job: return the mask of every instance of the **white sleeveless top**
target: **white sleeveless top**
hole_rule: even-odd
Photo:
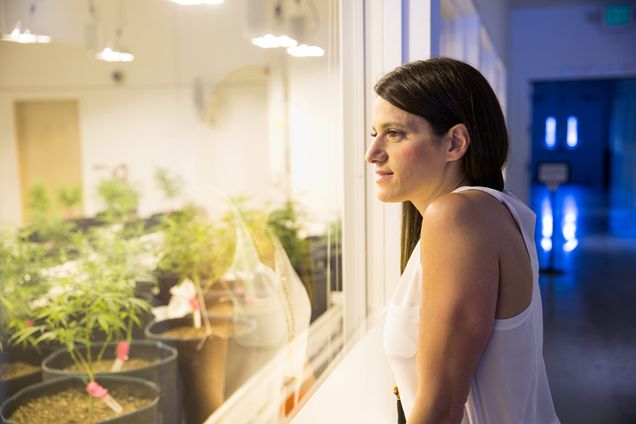
[[[483,187],[464,186],[456,189],[454,193],[466,190],[478,190],[488,193],[507,206],[522,232],[523,238],[530,258],[533,277],[533,289],[531,304],[518,315],[508,319],[494,320],[493,332],[482,355],[470,384],[470,390],[464,409],[462,424],[548,424],[559,423],[554,408],[548,383],[543,357],[543,332],[542,307],[538,279],[538,259],[533,239],[535,220],[535,215],[525,204],[508,192],[503,192]],[[384,331],[384,347],[398,387],[407,420],[412,410],[418,381],[415,356],[417,351],[419,316],[422,292],[419,241],[410,258],[388,307]]]

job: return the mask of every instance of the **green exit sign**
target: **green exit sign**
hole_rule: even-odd
[[[627,26],[631,24],[633,11],[631,5],[614,5],[604,7],[604,22],[606,26],[611,27],[618,27]]]

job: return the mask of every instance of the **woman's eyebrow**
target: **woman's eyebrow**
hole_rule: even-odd
[[[406,124],[394,122],[383,123],[379,128],[379,130],[384,130],[388,128],[394,127],[405,129],[410,129],[410,126]]]

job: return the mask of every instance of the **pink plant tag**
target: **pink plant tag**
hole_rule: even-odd
[[[108,390],[99,384],[95,381],[91,381],[86,387],[86,391],[92,396],[105,402],[107,406],[111,408],[116,414],[121,414],[123,411],[123,407],[113,398],[108,394]]]
[[[111,372],[118,372],[122,370],[125,362],[129,359],[128,355],[130,350],[130,342],[122,341],[117,344],[117,356],[111,368]]]
[[[118,342],[117,349],[118,354],[117,358],[123,360],[123,361],[128,360],[128,356],[130,351],[130,343],[125,341]]]
[[[196,296],[189,300],[193,310],[193,324],[195,329],[197,329],[201,328],[201,309],[199,300],[198,300]]]

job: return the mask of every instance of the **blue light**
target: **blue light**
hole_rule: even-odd
[[[567,253],[573,251],[578,245],[578,240],[576,236],[577,229],[578,211],[576,200],[573,195],[567,195],[564,200],[564,216],[562,228],[562,233],[565,243],[563,246],[563,251]]]
[[[541,246],[544,251],[547,252],[551,251],[552,247],[552,242],[551,238],[553,234],[554,228],[553,215],[549,197],[545,197],[542,202],[541,209],[541,231],[542,237],[541,242]]]
[[[552,116],[546,117],[545,126],[545,144],[546,148],[551,150],[556,147],[556,118]]]
[[[570,116],[567,120],[567,135],[566,142],[568,147],[572,149],[576,148],[578,143],[578,119],[574,116]]]

